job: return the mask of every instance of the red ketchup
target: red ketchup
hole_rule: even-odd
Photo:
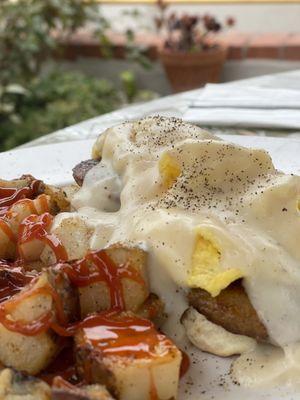
[[[80,328],[85,341],[89,342],[105,356],[133,357],[136,359],[153,358],[157,357],[156,347],[161,348],[160,357],[164,352],[168,352],[173,345],[171,341],[157,331],[151,321],[129,314],[120,314],[125,308],[125,303],[122,280],[127,279],[133,280],[141,285],[145,285],[145,281],[139,272],[127,263],[121,266],[114,263],[105,250],[90,252],[82,259],[78,261],[67,263],[68,255],[58,238],[49,232],[54,217],[47,212],[41,215],[31,215],[24,219],[20,225],[17,243],[20,259],[24,258],[22,252],[22,245],[34,240],[38,240],[48,245],[53,251],[59,263],[54,268],[63,271],[68,277],[71,283],[77,287],[84,287],[97,282],[104,282],[107,286],[110,294],[111,304],[111,309],[102,313],[91,315],[81,321],[71,324],[67,324],[61,299],[51,285],[36,288],[35,284],[38,278],[34,274],[24,271],[18,263],[12,265],[0,260],[0,270],[4,271],[0,278],[0,321],[7,329],[29,336],[33,336],[51,329],[63,337],[72,337]],[[60,388],[66,387],[75,388],[68,382],[76,378],[72,349],[68,347],[57,358],[40,376],[55,387]],[[31,322],[15,321],[8,316],[15,307],[27,297],[40,294],[51,296],[55,306],[55,312],[51,311],[45,313],[36,320]],[[0,188],[0,226],[9,237],[14,237],[6,220],[10,207],[18,201],[26,199],[32,199],[38,192],[40,181],[33,181],[30,186],[21,189],[7,188]],[[187,355],[183,353],[180,376],[184,375],[189,367],[189,360]],[[151,389],[150,398],[154,400],[158,398],[152,375],[151,376]],[[25,285],[29,285],[28,290],[20,292]],[[7,269],[7,278],[5,273]]]
[[[190,360],[188,355],[183,351],[181,351],[182,355],[182,359],[180,369],[180,378],[182,378],[187,372],[190,366]]]
[[[99,251],[95,251],[88,253],[84,259],[67,264],[63,264],[57,265],[57,268],[62,269],[68,276],[73,285],[80,287],[84,287],[96,282],[105,282],[109,289],[111,301],[111,309],[125,310],[125,302],[123,293],[122,280],[124,278],[130,279],[144,286],[145,282],[138,271],[133,268],[128,264],[121,265],[117,266],[107,254],[105,250],[101,250]]]
[[[71,326],[66,327],[63,309],[60,298],[55,291],[50,285],[38,288],[34,288],[35,280],[32,280],[31,287],[27,291],[16,296],[12,299],[9,299],[0,305],[0,320],[7,329],[31,336],[46,331],[51,327],[55,330],[62,336],[72,336],[76,327]],[[117,266],[110,258],[104,250],[89,253],[84,259],[70,263],[63,263],[57,264],[55,268],[63,271],[69,278],[72,284],[78,287],[87,286],[95,282],[104,282],[108,285],[111,296],[111,309],[121,311],[125,309],[125,304],[121,279],[128,278],[145,285],[144,281],[140,274],[128,264],[121,266]],[[54,322],[53,314],[48,312],[35,321],[28,323],[13,320],[6,318],[6,314],[21,301],[22,301],[28,296],[36,295],[38,294],[44,294],[52,297],[56,308],[56,312],[59,320]],[[27,234],[27,224],[25,224],[24,232],[21,233],[21,242],[26,244],[26,241],[35,237],[49,240],[49,236],[44,228],[44,222],[48,223],[48,215],[43,214],[42,216],[30,216],[41,218],[41,224],[30,226],[32,218],[30,218],[29,225],[29,237]]]
[[[20,291],[33,280],[36,274],[28,271],[25,271],[22,266],[18,266],[18,262],[14,263],[10,263],[4,260],[0,260],[0,303],[4,302]]]
[[[64,247],[56,236],[48,232],[52,224],[54,218],[50,213],[45,213],[41,215],[36,215],[32,214],[23,220],[20,225],[18,237],[18,248],[20,257],[24,258],[22,250],[21,245],[29,242],[36,239],[48,245],[53,251],[55,255],[57,261],[66,261],[68,257],[67,253]]]
[[[170,349],[172,342],[163,335],[157,332],[152,322],[134,315],[120,315],[118,311],[113,311],[109,310],[98,314],[94,314],[87,317],[82,321],[64,328],[60,327],[54,327],[55,331],[62,336],[73,336],[78,329],[82,329],[85,339],[90,342],[95,346],[106,356],[133,356],[139,359],[143,358],[156,357],[155,347],[161,344],[166,353]]]
[[[46,369],[39,374],[39,378],[43,379],[45,381],[50,385],[54,384],[57,387],[61,387],[60,382],[63,386],[66,383],[72,386],[69,382],[77,384],[78,382],[75,365],[74,354],[73,350],[72,343],[69,343],[59,354]]]
[[[12,242],[16,242],[16,238],[14,232],[12,231],[9,220],[15,216],[17,212],[13,209],[13,205],[21,203],[27,206],[31,213],[36,214],[37,210],[33,201],[34,198],[39,194],[42,182],[38,180],[33,180],[27,187],[17,188],[0,187],[0,228]],[[44,211],[48,211],[48,205],[47,196],[43,194],[39,195],[39,202],[41,207]]]
[[[38,180],[33,180],[29,186],[21,188],[16,188],[0,187],[0,217],[5,215],[9,208],[18,201],[24,199],[33,199],[36,195],[37,197],[42,182]]]
[[[106,357],[114,357],[114,356],[137,359],[151,359],[163,356],[169,352],[173,345],[171,341],[165,336],[156,331],[154,325],[151,321],[132,315],[121,315],[117,312],[109,311],[97,315],[91,316],[77,325],[82,331],[84,343],[91,343],[94,348]],[[154,378],[150,368],[150,396],[151,400],[157,400],[158,396]],[[86,378],[88,382],[93,380],[89,377],[90,371],[90,367],[88,363],[84,368]],[[159,354],[156,353],[158,348],[160,349]]]

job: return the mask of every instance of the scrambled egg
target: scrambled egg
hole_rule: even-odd
[[[238,269],[234,268],[224,270],[220,265],[220,260],[221,254],[217,247],[214,244],[211,237],[205,237],[201,230],[198,230],[195,247],[192,258],[192,264],[191,271],[188,277],[188,284],[192,287],[199,287],[207,291],[214,297],[218,295],[222,289],[226,288],[229,284],[243,276],[242,272]]]
[[[175,158],[171,157],[168,153],[164,153],[161,157],[159,161],[159,171],[162,178],[164,184],[167,188],[171,187],[181,173],[181,169],[178,163]]]

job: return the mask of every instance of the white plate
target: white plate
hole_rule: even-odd
[[[242,388],[233,384],[228,374],[231,360],[217,357],[203,353],[192,347],[187,349],[192,361],[192,366],[185,378],[181,381],[180,400],[259,400],[268,399],[277,400],[281,399],[288,400],[300,399],[300,394],[287,387],[254,389]],[[16,150],[0,154],[0,177],[10,179],[27,173],[53,184],[65,184],[72,181],[72,169],[75,164],[90,157],[91,149],[94,140],[69,142]],[[227,140],[247,146],[264,148],[269,151],[277,168],[286,172],[300,174],[300,141],[296,139],[233,136],[226,135]]]

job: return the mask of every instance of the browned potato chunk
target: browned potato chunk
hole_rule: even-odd
[[[35,179],[35,178],[30,175],[24,175],[19,178],[10,180],[8,180],[0,179],[0,187],[7,188],[14,188],[18,189],[26,187],[30,185]],[[42,185],[37,189],[41,194],[41,189]]]
[[[40,194],[44,193],[49,196],[51,205],[50,204],[50,209],[53,213],[61,211],[69,211],[70,206],[70,202],[68,201],[63,189],[50,185],[45,184],[41,180],[36,189],[36,193],[34,193],[34,198]],[[0,187],[7,188],[14,188],[19,189],[30,186],[36,179],[30,175],[24,175],[20,178],[11,180],[6,180],[0,179]]]
[[[34,261],[27,262],[25,260],[24,262],[22,265],[22,266],[26,271],[41,272],[46,266],[42,261],[38,260]]]
[[[74,317],[76,306],[74,298],[73,290],[66,276],[62,273],[49,269],[48,271],[42,272],[38,279],[33,283],[23,289],[6,302],[2,304],[6,322],[2,319],[0,325],[0,362],[7,366],[32,374],[36,374],[46,367],[52,360],[60,349],[60,344],[56,335],[46,326],[46,330],[27,333],[26,328],[32,323],[42,317],[51,313],[57,314],[57,310],[54,298],[48,288],[56,289],[57,294],[61,300],[67,321]],[[15,329],[11,324],[22,324],[22,329]]]
[[[153,398],[164,400],[176,398],[181,360],[181,353],[170,340],[155,330],[153,324],[130,313],[122,313],[108,316],[108,322],[99,322],[99,325],[79,329],[75,337],[75,352],[78,374],[88,382],[104,384],[114,396],[121,400],[149,400]],[[123,351],[126,346],[131,348],[127,351]],[[115,327],[121,323],[121,329]]]
[[[19,292],[32,281],[33,278],[37,276],[37,271],[29,271],[24,268],[20,266],[21,267],[14,266],[14,264],[3,261],[0,261],[0,303],[8,299],[12,296]]]
[[[106,253],[116,266],[120,268],[126,266],[132,269],[139,279],[122,278],[122,283],[123,295],[126,309],[135,312],[143,305],[149,295],[149,293],[146,270],[147,266],[147,253],[139,248],[135,248],[127,247],[121,244],[116,244],[104,250]],[[79,288],[81,316],[84,317],[89,314],[106,310],[111,308],[112,304],[109,288],[107,284],[103,282],[97,282],[84,287]]]
[[[0,219],[0,258],[5,259],[13,259],[15,255],[16,249],[16,243],[15,236],[11,229],[10,224],[5,221]]]
[[[50,400],[51,396],[51,390],[49,386],[44,382],[34,377],[28,376],[8,368],[1,371],[0,376],[0,400],[20,400],[24,399],[29,400]]]
[[[11,206],[5,215],[0,221],[0,258],[7,258],[11,259],[15,257],[16,244],[21,222],[32,214],[39,215],[49,211],[50,203],[50,198],[43,194],[34,199],[35,200],[27,199],[21,200]],[[24,257],[31,261],[33,260],[37,260],[44,246],[41,242],[34,240],[21,246],[21,249],[24,254]]]
[[[138,310],[137,310],[136,314],[143,318],[149,319],[153,321],[154,321],[155,325],[159,326],[164,322],[166,318],[166,314],[164,312],[164,304],[162,301],[156,294],[150,293],[149,297],[146,300]]]
[[[12,367],[18,370],[27,372],[31,374],[36,374],[51,360],[58,350],[58,347],[55,338],[51,333],[47,332],[40,333],[34,336],[27,336],[21,333],[7,329],[1,322],[0,327],[0,360],[4,365]],[[12,310],[6,317],[13,321],[22,321],[22,323],[29,323],[37,319],[43,314],[52,310],[53,306],[51,296],[42,293],[40,294],[26,297],[16,304]],[[43,274],[35,284],[33,289],[37,289],[46,286],[48,282],[46,274]],[[11,298],[15,299],[29,289],[25,287],[21,292]]]
[[[63,189],[50,185],[44,185],[44,190],[43,192],[50,197],[51,206],[53,213],[63,212],[70,211],[70,203]]]
[[[77,321],[79,316],[79,309],[78,292],[76,288],[71,284],[68,278],[61,269],[54,267],[49,267],[46,271],[47,277],[50,284],[54,289],[59,297],[63,307],[63,311],[65,316],[69,322]]]
[[[67,200],[71,205],[72,199],[73,201],[74,196],[78,191],[80,188],[81,187],[76,184],[73,184],[65,186],[62,189]]]
[[[53,383],[52,392],[52,400],[113,400],[113,398],[104,386],[98,384],[81,386],[80,388],[69,384],[64,384],[64,381],[61,385],[61,378],[55,378]]]
[[[62,189],[47,185],[29,175],[25,175],[18,179],[8,181],[4,180],[0,180],[0,187],[7,189],[18,189],[14,196],[14,200],[7,203],[7,198],[1,199],[4,209],[2,207],[0,222],[0,258],[11,259],[15,258],[17,238],[21,222],[30,215],[35,214],[39,215],[49,211],[53,215],[61,211],[68,211],[70,205]],[[34,261],[38,259],[45,245],[40,241],[34,240],[29,243],[21,245],[22,256],[29,261]]]
[[[84,258],[89,249],[89,243],[93,230],[84,218],[79,215],[70,215],[66,213],[64,214],[60,214],[55,220],[51,230],[52,234],[57,237],[63,246],[67,254],[67,260],[70,261]],[[50,246],[46,245],[41,255],[41,260],[48,265],[54,264],[57,260],[54,252]]]

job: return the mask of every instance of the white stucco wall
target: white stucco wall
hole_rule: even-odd
[[[206,5],[196,4],[197,5],[186,4],[170,5],[169,10],[176,10],[180,12],[212,13],[222,19],[228,16],[232,16],[236,18],[237,22],[236,27],[238,31],[263,33],[264,32],[300,32],[300,0],[298,4],[285,3],[275,4],[218,4]],[[151,5],[101,5],[102,9],[105,15],[111,17],[115,29],[122,31],[124,27],[141,25],[146,28],[151,27],[153,22],[152,18],[155,14],[155,6]],[[135,9],[141,11],[142,17],[136,20],[124,15],[124,10]]]

